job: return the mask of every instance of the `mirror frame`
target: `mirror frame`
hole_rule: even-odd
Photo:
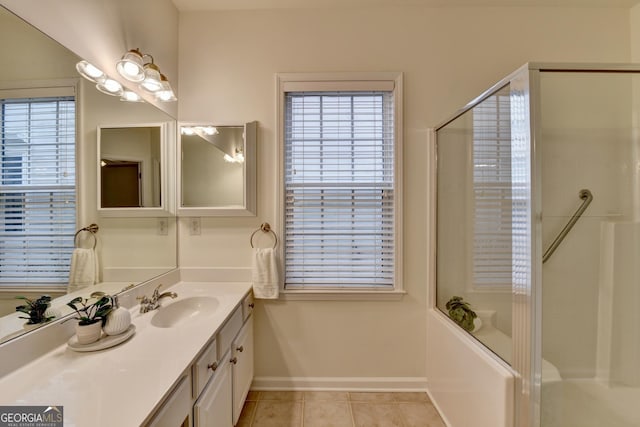
[[[257,121],[244,123],[243,125],[233,124],[220,124],[211,126],[219,127],[232,126],[239,127],[244,126],[244,151],[245,161],[243,165],[243,178],[244,182],[243,189],[243,207],[239,208],[226,206],[218,206],[188,207],[182,206],[182,142],[180,133],[178,131],[178,147],[176,179],[177,179],[177,186],[176,190],[177,198],[177,215],[181,217],[217,217],[256,216],[257,211],[257,184],[256,180],[257,174],[256,166],[257,142]],[[202,126],[202,123],[179,122],[177,126]]]
[[[176,138],[176,122],[152,122],[150,123],[142,123],[119,125],[99,125],[97,129],[97,161],[96,165],[97,199],[97,209],[99,217],[164,217],[175,216],[174,192],[174,180],[171,178],[175,172],[173,159],[174,157],[173,142]],[[152,207],[124,207],[106,208],[101,206],[101,151],[102,147],[101,136],[102,129],[127,128],[137,128],[140,127],[160,127],[160,150],[161,154],[160,165],[160,206]]]

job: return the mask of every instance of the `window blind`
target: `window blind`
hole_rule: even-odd
[[[38,98],[10,98],[0,99],[1,150],[0,155],[0,284],[20,283],[29,284],[62,284],[67,282],[76,224],[75,151],[75,102],[73,97],[58,96]]]
[[[512,271],[512,196],[510,100],[507,88],[505,96],[502,91],[488,98],[473,109],[473,188],[474,210],[473,224],[474,228],[473,251],[473,284],[477,287],[511,287]]]
[[[356,92],[336,91],[330,92],[285,92],[284,138],[285,222],[284,238],[285,248],[285,288],[294,288],[393,287],[394,271],[394,106],[392,91]]]

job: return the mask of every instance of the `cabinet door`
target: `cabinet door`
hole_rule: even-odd
[[[190,426],[189,419],[191,411],[191,384],[189,376],[184,376],[168,397],[163,403],[161,408],[157,412],[151,421],[147,425],[147,427],[173,427]]]
[[[219,364],[213,377],[200,395],[194,406],[194,427],[233,427],[232,414],[232,379],[231,366],[229,362],[229,356],[228,354]]]
[[[237,423],[239,418],[253,379],[254,369],[253,330],[253,316],[249,318],[233,342],[231,351],[233,367],[233,425]]]

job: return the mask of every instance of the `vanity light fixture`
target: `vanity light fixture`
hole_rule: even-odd
[[[116,64],[116,68],[119,74],[126,79],[132,82],[141,82],[145,77],[144,61],[143,59],[144,55],[137,49],[132,49],[125,53],[122,57]]]
[[[153,56],[147,53],[142,53],[138,48],[130,50],[123,55],[121,59],[116,65],[119,74],[126,79],[132,82],[138,83],[140,88],[149,93],[154,95],[156,99],[162,102],[169,102],[178,100],[167,78],[161,73],[160,69],[154,62]]]
[[[166,102],[172,101],[176,101],[177,99],[169,82],[167,78],[162,74],[160,74],[161,80],[161,88],[155,94],[156,98],[161,101]]]
[[[144,65],[144,79],[140,82],[140,87],[148,92],[153,93],[159,91],[162,87],[162,85],[160,73],[160,69],[154,64],[152,58],[152,62]]]

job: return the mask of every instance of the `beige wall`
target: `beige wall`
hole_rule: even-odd
[[[180,235],[180,265],[184,267],[250,267],[249,235],[263,220],[275,224],[279,211],[276,202],[277,170],[275,72],[404,71],[404,230],[404,286],[408,293],[401,302],[259,302],[256,311],[256,377],[424,377],[427,347],[426,328],[427,273],[425,260],[427,247],[426,142],[427,131],[506,74],[527,61],[596,61],[627,62],[630,50],[628,10],[580,8],[403,8],[205,12],[181,13],[180,18],[180,120],[195,122],[241,122],[255,119],[259,122],[258,153],[258,218],[203,219],[201,236]],[[186,231],[186,222],[181,220],[180,231]]]

